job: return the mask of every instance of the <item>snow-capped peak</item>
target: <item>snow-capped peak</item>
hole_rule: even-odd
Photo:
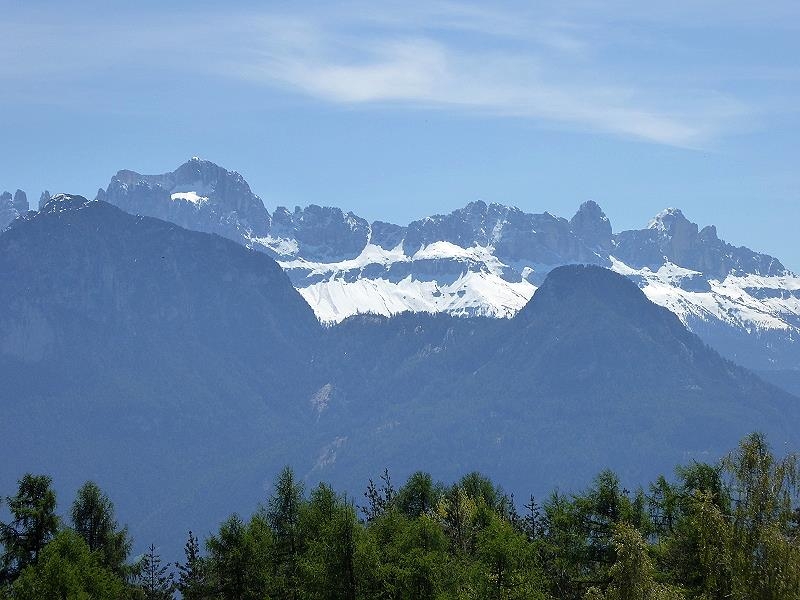
[[[647,229],[653,229],[668,233],[671,229],[673,223],[678,220],[685,221],[687,220],[680,209],[672,207],[663,210],[648,222]]]

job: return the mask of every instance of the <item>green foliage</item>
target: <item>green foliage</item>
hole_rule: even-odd
[[[481,503],[490,508],[495,509],[499,507],[504,496],[502,491],[493,484],[490,479],[477,472],[472,472],[463,477],[458,485],[468,497],[477,503]]]
[[[399,511],[393,510],[386,513],[371,523],[362,542],[358,572],[367,576],[365,589],[371,591],[370,597],[405,598],[433,598],[438,596],[454,575],[451,567],[454,562],[448,552],[449,542],[436,518],[429,515],[423,515],[416,519],[411,519]]]
[[[44,548],[35,563],[25,567],[13,585],[11,596],[14,600],[40,600],[46,598],[59,598],[71,600],[117,600],[124,597],[125,586],[117,576],[101,564],[100,556],[92,552],[82,537],[73,531],[63,529]]]
[[[544,507],[543,535],[539,543],[546,570],[551,574],[551,593],[558,598],[580,598],[593,586],[602,586],[609,580],[609,571],[616,558],[615,549],[611,539],[619,523],[626,523],[647,535],[653,527],[647,513],[645,495],[639,490],[632,498],[629,492],[621,487],[618,477],[612,471],[603,471],[596,478],[592,486],[586,492],[569,497],[554,493]]]
[[[302,484],[297,481],[292,470],[287,466],[277,478],[274,492],[269,501],[266,516],[274,537],[274,573],[279,582],[279,586],[286,591],[287,597],[295,599],[299,597],[299,561],[304,548],[302,533],[299,526],[301,506],[304,500]]]
[[[677,470],[681,483],[669,491],[675,498],[671,525],[662,529],[659,547],[661,562],[667,577],[690,590],[690,594],[710,600],[733,598],[767,600],[797,597],[800,589],[800,553],[796,525],[799,474],[797,457],[793,453],[779,460],[774,456],[763,435],[755,433],[745,438],[736,450],[726,457],[718,467],[696,464]]]
[[[535,556],[523,533],[514,529],[510,523],[496,515],[489,525],[478,534],[476,554],[481,563],[479,584],[477,588],[480,592],[480,597],[490,599],[524,599],[544,597],[544,575],[536,562]]]
[[[616,559],[609,571],[609,583],[605,593],[596,587],[589,588],[584,596],[584,600],[682,600],[684,596],[681,590],[675,587],[658,583],[655,578],[656,571],[649,554],[649,548],[638,529],[626,522],[620,522],[613,527],[612,544]]]
[[[274,585],[274,574],[276,570],[273,560],[275,552],[275,541],[266,517],[262,512],[257,512],[247,524],[237,515],[233,515],[221,525],[218,534],[210,537],[206,542],[208,553],[208,574],[211,588],[216,598],[223,600],[260,600],[266,597]]]
[[[734,598],[782,599],[796,595],[800,589],[800,551],[795,534],[792,530],[798,498],[798,485],[800,478],[797,455],[791,454],[781,459],[775,458],[762,433],[749,435],[723,462],[732,500],[730,561],[733,580],[733,594]]]
[[[130,552],[131,544],[126,527],[119,529],[115,518],[114,505],[95,483],[87,482],[78,490],[76,498],[71,508],[71,520],[73,529],[82,537],[91,551],[97,553],[103,566],[123,578],[127,577],[131,572],[130,567],[126,565]]]
[[[354,507],[341,498],[327,485],[321,483],[311,494],[310,500],[302,505],[300,512],[300,527],[307,546],[299,562],[300,577],[306,589],[304,596],[309,598],[354,600],[356,596],[356,586],[355,563],[358,524]]]
[[[10,523],[0,523],[0,543],[4,548],[1,569],[2,579],[8,581],[13,579],[24,569],[35,562],[47,543],[54,537],[59,526],[59,519],[55,513],[56,503],[56,496],[51,487],[51,478],[43,475],[26,474],[19,480],[17,495],[5,498],[12,518]]]
[[[157,552],[154,544],[151,544],[148,549],[142,560],[139,576],[139,588],[143,594],[144,600],[171,600],[175,587],[173,575],[169,570],[168,565],[163,564],[160,556]]]
[[[435,485],[430,474],[422,472],[416,472],[410,476],[405,485],[398,490],[394,502],[398,509],[411,518],[416,518],[428,513],[435,508],[443,493],[441,486]]]
[[[369,480],[367,488],[364,495],[367,500],[367,504],[361,509],[364,514],[367,521],[371,521],[381,516],[393,505],[395,497],[395,491],[387,468],[381,476],[382,485],[379,488],[372,479]]]
[[[184,547],[185,562],[175,564],[178,575],[175,588],[181,593],[181,597],[185,600],[201,600],[210,594],[206,571],[207,567],[206,562],[200,554],[200,548],[198,538],[189,530],[187,542]]]
[[[175,581],[153,546],[139,563],[135,583],[125,583],[129,542],[126,529],[117,527],[112,504],[94,483],[84,484],[69,512],[74,529],[60,529],[49,478],[29,475],[20,480],[18,495],[8,499],[11,522],[2,526],[6,583],[0,597],[12,600],[34,598],[126,598],[142,600],[171,598],[176,589],[185,600],[263,600],[267,599],[350,600],[458,599],[519,600],[800,600],[800,473],[797,456],[775,457],[763,436],[754,433],[718,465],[695,463],[677,468],[674,481],[660,476],[647,491],[628,492],[612,471],[601,472],[583,493],[554,493],[540,506],[531,498],[520,515],[513,499],[482,474],[470,473],[448,488],[435,482],[428,473],[416,472],[396,491],[386,470],[377,486],[370,480],[360,522],[353,502],[322,483],[307,494],[289,467],[280,472],[267,503],[246,520],[233,514],[205,541],[206,555],[201,555],[200,540],[190,531]]]

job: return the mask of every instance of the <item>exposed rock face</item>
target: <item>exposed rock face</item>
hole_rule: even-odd
[[[38,206],[38,210],[41,210],[51,198],[51,195],[49,191],[45,190],[40,196]]]
[[[588,247],[601,256],[607,256],[612,248],[612,229],[610,221],[597,203],[593,201],[587,201],[582,204],[577,212],[569,222],[573,233],[585,243]]]
[[[14,195],[13,200],[13,204],[16,209],[21,213],[29,210],[29,205],[26,193],[18,188]]]
[[[466,207],[445,215],[435,215],[409,224],[404,244],[404,251],[411,256],[421,248],[438,241],[445,241],[466,248],[476,245],[485,246],[497,239],[499,233],[497,229],[507,216],[509,209],[496,204],[488,205],[482,201],[468,203]]]
[[[469,248],[474,246],[493,247],[497,257],[511,262],[526,261],[535,264],[561,264],[573,262],[584,262],[597,263],[603,260],[573,229],[570,222],[546,212],[542,214],[527,214],[517,208],[477,201],[446,215],[436,215],[409,224],[403,248],[407,255],[412,255],[421,248],[439,241],[445,241],[463,248]]]
[[[390,223],[379,221],[375,221],[371,226],[371,242],[377,246],[386,250],[390,250],[395,248],[402,243],[405,238],[408,228]]]
[[[17,189],[13,195],[7,191],[0,194],[0,230],[4,229],[13,221],[20,216],[25,214],[29,209],[27,197],[24,191]]]
[[[6,191],[0,194],[0,229],[4,228],[14,219],[19,215],[14,210],[12,197],[10,193]]]
[[[98,198],[113,204],[130,213],[156,217],[172,222],[189,229],[217,234],[245,243],[252,237],[265,236],[269,228],[270,218],[260,198],[253,193],[247,183],[239,173],[229,171],[211,162],[193,158],[172,172],[159,175],[144,175],[128,170],[119,171],[113,178],[104,193],[98,193]]]
[[[730,273],[775,276],[787,274],[785,267],[774,257],[754,252],[744,247],[735,247],[719,239],[714,226],[708,226],[699,231],[697,225],[689,221],[679,209],[670,208],[658,214],[644,230],[619,232],[615,237],[614,256],[630,266],[637,268],[647,267],[654,271],[667,262],[697,271],[714,278],[723,279]]]
[[[312,204],[303,209],[297,206],[292,214],[284,207],[278,207],[274,214],[269,237],[273,238],[290,239],[296,241],[296,256],[313,261],[339,261],[354,258],[359,255],[368,242],[370,231],[369,223],[351,212],[345,213],[340,208],[324,207]],[[271,247],[267,242],[267,247],[280,256],[276,247]]]

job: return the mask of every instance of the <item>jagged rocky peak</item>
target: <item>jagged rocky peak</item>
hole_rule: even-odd
[[[278,206],[273,213],[271,217],[270,235],[277,236],[287,237],[291,235],[293,230],[293,221],[292,217],[293,213],[286,207],[282,206]],[[295,207],[295,210],[299,210],[299,207]]]
[[[0,194],[0,229],[4,229],[13,221],[20,216],[25,214],[29,209],[29,204],[25,192],[19,189],[12,195],[8,190]]]
[[[285,207],[277,207],[273,214],[269,234],[271,238],[295,240],[297,247],[296,254],[305,259],[315,261],[339,261],[354,258],[362,252],[370,237],[370,226],[367,221],[351,212],[346,213],[339,208],[321,206],[313,204],[304,208],[296,207],[292,213]]]
[[[391,223],[380,221],[374,221],[371,226],[371,243],[384,249],[389,250],[396,248],[403,240],[406,234],[407,228]]]
[[[29,204],[26,193],[22,189],[17,189],[13,197],[13,205],[20,213],[29,211]]]
[[[712,225],[708,225],[699,231],[698,235],[701,241],[705,243],[714,243],[719,241],[716,226]]]
[[[38,210],[42,210],[43,208],[51,198],[51,193],[47,190],[46,190],[41,193],[39,200],[38,206]]]
[[[409,224],[403,248],[407,254],[412,255],[423,246],[439,241],[445,241],[466,248],[476,245],[485,246],[492,244],[499,240],[504,223],[525,215],[519,209],[495,204],[487,204],[481,200],[468,203],[465,207],[447,214],[428,217]]]
[[[648,224],[648,229],[653,230],[664,236],[670,238],[679,251],[684,248],[694,243],[698,237],[698,225],[688,220],[679,208],[667,208],[656,215]]]
[[[59,193],[49,198],[47,202],[41,207],[39,212],[43,214],[64,212],[65,211],[78,209],[92,202],[83,196],[63,193]]]
[[[698,225],[692,222],[677,208],[668,208],[656,215],[649,223],[646,229],[621,232],[614,237],[614,256],[629,265],[638,268],[647,267],[654,271],[667,262],[702,273],[707,277],[720,280],[731,274],[781,275],[788,272],[775,257],[753,251],[745,247],[736,247],[718,238],[716,228],[712,225],[699,230]]]
[[[9,208],[18,211],[19,213],[23,213],[29,210],[29,204],[25,192],[19,189],[12,195],[9,191],[4,191],[0,196],[0,206]]]
[[[194,157],[173,171],[158,175],[145,175],[129,170],[121,170],[112,178],[107,190],[98,193],[97,199],[107,201],[130,213],[156,217],[173,222],[186,228],[218,234],[239,241],[243,241],[267,235],[270,224],[270,217],[260,198],[254,194],[241,174],[227,170],[212,162]]]
[[[216,197],[219,202],[234,210],[247,212],[260,206],[263,210],[263,204],[259,198],[254,195],[245,179],[237,171],[229,171],[209,161],[194,157],[182,165],[173,173],[175,183],[173,190],[179,194],[184,187],[186,194],[196,193],[200,195],[201,193]],[[268,216],[264,210],[265,215],[268,221]]]
[[[583,203],[570,221],[570,225],[574,233],[590,248],[605,256],[609,254],[612,248],[612,227],[610,221],[601,208],[596,202],[590,200]]]
[[[593,242],[587,243],[575,232],[570,221],[547,212],[536,214],[526,213],[515,207],[477,201],[446,215],[436,215],[409,224],[404,244],[405,254],[412,255],[421,247],[437,241],[446,241],[465,248],[476,245],[493,247],[498,258],[507,261],[526,261],[546,265],[562,264],[566,262],[604,262],[608,255],[601,250],[610,246],[610,238],[603,230],[602,211],[595,218]],[[581,214],[576,222],[584,226],[585,232],[592,232],[592,205],[586,205],[586,218]]]

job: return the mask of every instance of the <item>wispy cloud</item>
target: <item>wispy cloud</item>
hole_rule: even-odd
[[[490,9],[483,5],[431,2],[390,6],[374,3],[333,8],[323,5],[316,11],[275,13],[162,15],[157,19],[138,19],[133,29],[126,21],[72,23],[67,26],[23,18],[8,29],[13,37],[0,50],[0,74],[10,85],[40,80],[67,86],[73,82],[128,69],[188,71],[200,77],[234,78],[264,90],[277,87],[326,102],[350,106],[376,105],[421,110],[444,110],[527,119],[553,126],[601,132],[682,147],[700,147],[729,129],[754,109],[732,95],[698,85],[687,87],[675,78],[654,76],[636,77],[635,70],[621,70],[604,58],[608,21],[603,14],[589,20],[575,17],[598,11],[596,3],[586,2],[583,11],[550,10],[535,12]]]
[[[666,102],[663,88],[647,89],[631,81],[604,80],[591,56],[589,42],[579,37],[581,26],[560,21],[536,21],[477,9],[432,3],[424,9],[399,16],[389,13],[360,15],[351,20],[315,21],[307,18],[293,29],[303,32],[299,41],[275,35],[284,28],[265,18],[252,33],[257,50],[246,60],[226,63],[223,71],[255,83],[283,86],[326,101],[347,104],[387,104],[429,109],[447,109],[539,120],[573,128],[594,130],[678,146],[700,146],[748,111],[744,104],[721,94],[694,89],[669,91]],[[357,28],[366,21],[383,25],[379,31]],[[461,35],[434,35],[432,29]]]

